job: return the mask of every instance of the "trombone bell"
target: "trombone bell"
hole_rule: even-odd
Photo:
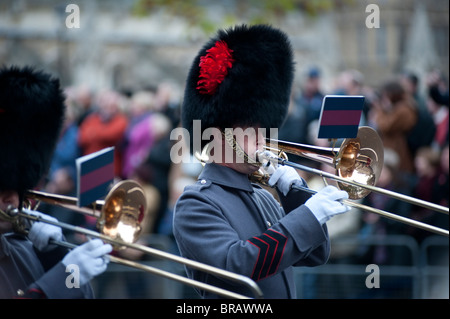
[[[350,181],[357,182],[366,185],[375,186],[382,169],[384,161],[384,151],[382,142],[375,130],[369,127],[360,127],[356,138],[348,139],[344,140],[339,150],[335,165],[336,170],[336,174],[340,177]],[[337,182],[339,189],[344,190],[349,194],[349,198],[354,200],[363,198],[370,193],[369,189],[339,182]]]
[[[118,183],[111,189],[106,198],[101,213],[101,215],[97,222],[97,227],[101,233],[118,240],[129,243],[134,243],[138,238],[142,228],[141,225],[146,209],[146,201],[144,192],[141,186],[137,183],[131,180],[126,180]]]
[[[374,186],[377,182],[383,165],[384,157],[384,153],[382,141],[375,130],[370,127],[365,126],[358,129],[358,133],[356,138],[346,139],[343,141],[340,148],[328,148],[268,139],[265,148],[278,154],[288,153],[300,156],[321,163],[331,166],[336,169],[336,175],[350,182],[358,182],[365,185]],[[368,189],[338,181],[338,188],[346,191],[349,195],[349,199],[362,199],[370,193]],[[258,176],[257,180],[262,178]]]
[[[98,200],[88,206],[78,207],[78,199],[74,197],[53,194],[32,190],[27,191],[26,198],[51,204],[66,208],[96,218],[99,232],[119,242],[134,243],[138,238],[142,228],[140,224],[145,215],[147,203],[144,191],[138,183],[132,180],[123,180],[114,185],[107,195],[105,200]],[[116,249],[123,248],[118,245],[114,245]]]

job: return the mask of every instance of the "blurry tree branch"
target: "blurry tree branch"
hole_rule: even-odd
[[[171,15],[183,17],[191,25],[198,25],[206,34],[215,31],[219,23],[233,24],[237,19],[243,19],[252,24],[261,23],[272,23],[284,18],[288,14],[296,11],[303,12],[310,17],[315,17],[323,13],[344,7],[344,6],[353,4],[356,0],[279,0],[275,1],[271,0],[228,0],[213,2],[205,0],[136,0],[133,10],[134,15],[143,17],[161,10],[166,12]],[[206,10],[206,4],[217,4],[218,8],[223,11],[223,21],[216,21],[215,17],[211,17]]]

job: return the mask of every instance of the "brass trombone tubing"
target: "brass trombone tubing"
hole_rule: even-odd
[[[445,236],[449,238],[449,231],[444,229],[421,222],[405,217],[379,209],[369,206],[354,202],[350,200],[345,199],[341,201],[345,205],[371,212],[382,216],[408,225],[426,230],[432,232],[436,234]],[[311,189],[293,184],[293,188],[309,192],[309,193],[313,194],[318,193]]]
[[[449,208],[444,206],[429,202],[406,195],[396,192],[388,190],[378,187],[370,185],[363,184],[355,181],[350,181],[333,174],[329,173],[316,169],[308,167],[304,165],[298,164],[279,157],[269,159],[272,161],[277,163],[281,165],[285,165],[294,167],[298,169],[312,173],[320,176],[338,181],[344,183],[368,189],[368,190],[388,196],[419,206],[445,214],[449,215]]]
[[[183,264],[189,267],[215,275],[246,286],[254,294],[256,298],[263,298],[263,294],[257,283],[248,277],[215,267],[195,261],[146,246],[116,240],[97,232],[77,226],[58,221],[51,221],[35,215],[30,214],[26,208],[21,211],[15,209],[14,213],[22,217],[38,222],[43,222],[64,228],[68,230],[84,234],[89,237],[98,238],[110,243],[135,249],[154,256]],[[110,261],[137,268],[170,279],[182,282],[182,283],[229,298],[236,299],[251,299],[250,297],[239,294],[214,286],[197,281],[156,268],[113,256],[109,256]],[[66,247],[71,244],[67,243]]]
[[[435,208],[436,211],[448,214],[449,208],[431,203],[408,196],[398,193],[386,190],[381,188],[363,184],[357,182],[349,181],[338,176],[316,169],[312,168],[277,157],[273,157],[269,159],[276,162],[281,165],[289,166],[318,175],[322,177],[333,179],[345,183],[369,189],[376,192],[391,196],[398,199],[427,208]],[[378,209],[348,200],[342,201],[347,205],[375,213],[394,220],[444,236],[449,237],[449,231],[447,230],[430,225],[411,219]],[[306,188],[302,188],[297,186],[297,187],[312,193],[316,191]]]
[[[184,284],[192,286],[201,289],[211,291],[223,296],[235,299],[251,299],[248,297],[240,294],[234,293],[218,287],[213,286],[185,277],[147,265],[135,262],[125,259],[109,255],[108,257],[111,262],[127,266],[141,270],[169,279],[180,282]],[[66,247],[72,249],[77,247],[77,245],[70,243],[62,241],[51,240],[50,243]]]
[[[306,158],[325,164],[330,165],[334,167],[335,156],[340,150],[339,148],[331,147],[323,147],[319,146],[296,143],[280,140],[266,138],[266,144],[265,148],[273,152],[277,152],[281,151]]]
[[[104,200],[98,200],[86,207],[81,207],[77,205],[78,199],[74,197],[56,194],[49,193],[35,190],[28,190],[25,194],[25,198],[44,202],[52,205],[56,205],[87,215],[97,218],[101,217],[100,211],[103,206],[105,202]]]

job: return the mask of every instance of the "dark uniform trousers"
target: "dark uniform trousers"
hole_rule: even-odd
[[[303,204],[311,195],[297,190],[291,190],[286,197],[280,193],[281,206],[268,191],[249,181],[248,176],[226,167],[215,164],[206,164],[196,184],[187,187],[176,204],[174,216],[174,234],[182,256],[252,278],[262,290],[265,298],[296,298],[296,291],[293,273],[293,266],[314,266],[326,263],[330,250],[329,239],[326,225],[321,226],[309,209]],[[248,296],[252,293],[246,288],[200,271],[186,268],[188,277]],[[217,298],[218,296],[208,292],[200,291],[201,296],[205,298]]]

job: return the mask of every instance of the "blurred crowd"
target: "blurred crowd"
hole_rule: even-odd
[[[334,143],[326,139],[317,139],[318,123],[323,97],[327,94],[362,95],[366,97],[360,124],[374,128],[381,138],[384,148],[384,164],[376,186],[447,207],[449,206],[449,95],[448,82],[440,71],[434,70],[422,78],[411,72],[404,72],[387,79],[374,88],[366,84],[363,74],[356,70],[345,70],[337,77],[333,88],[325,93],[321,87],[322,79],[320,69],[313,67],[307,73],[303,84],[293,96],[288,120],[279,133],[279,139],[312,145],[331,147]],[[397,235],[411,238],[420,246],[425,239],[436,234],[373,213],[354,208],[350,212],[335,217],[327,223],[332,243],[331,255],[329,263],[342,264],[367,264],[406,266],[415,265],[414,257]],[[433,211],[384,195],[373,192],[359,202],[366,205],[448,230],[449,226],[448,215]],[[345,291],[351,284],[351,276],[339,276],[342,280],[341,286],[334,278],[332,283],[338,298],[359,297],[346,295]],[[335,174],[335,169],[331,166],[296,157],[295,161]],[[299,172],[307,180],[309,187],[318,190],[326,185],[320,176],[309,176]],[[448,266],[448,251],[431,254],[431,264]],[[309,291],[311,298],[317,297],[314,280],[310,278],[312,284]],[[379,297],[389,297],[389,291],[378,289]],[[364,238],[378,238],[379,243],[369,242],[365,245]],[[405,283],[396,283],[396,289],[401,289]],[[348,237],[353,238],[350,242],[341,240]],[[381,244],[382,240],[386,241],[391,244]]]
[[[129,91],[103,90],[96,92],[87,86],[66,87],[67,103],[67,113],[64,128],[54,156],[49,176],[42,187],[47,191],[58,194],[76,196],[76,174],[75,159],[110,146],[115,146],[115,175],[117,180],[132,179],[139,181],[144,187],[148,201],[148,210],[143,225],[143,238],[150,234],[162,234],[172,239],[172,216],[174,204],[186,185],[194,182],[201,170],[201,163],[175,164],[170,160],[170,148],[176,141],[170,141],[170,132],[180,124],[181,89],[163,81],[158,87]],[[384,164],[377,186],[449,207],[448,167],[449,163],[449,98],[448,83],[440,71],[433,71],[423,79],[408,71],[381,83],[376,87],[366,86],[363,74],[356,70],[345,70],[335,78],[333,88],[325,92],[322,87],[322,76],[320,68],[312,67],[293,91],[288,117],[284,125],[279,131],[279,139],[312,145],[331,146],[330,141],[316,138],[323,97],[327,94],[350,95],[365,95],[365,103],[360,125],[370,126],[378,132],[383,142],[385,155]],[[365,236],[370,235],[410,235],[419,243],[432,234],[370,213],[353,210],[349,213],[338,216],[329,222],[330,238],[334,239],[349,235]],[[382,264],[402,264],[402,255],[391,249],[381,246],[361,247],[361,245],[346,245],[333,247],[330,262],[358,262]],[[448,216],[371,192],[361,203],[448,229]],[[62,208],[49,206],[44,209],[62,221],[95,229],[95,219],[88,216],[64,213]],[[321,179],[299,171],[300,175],[306,179],[310,187],[317,190],[325,185]],[[297,157],[289,157],[293,160],[334,173],[334,168]],[[137,259],[143,257],[130,251],[126,257]],[[177,251],[174,243],[173,252]]]

